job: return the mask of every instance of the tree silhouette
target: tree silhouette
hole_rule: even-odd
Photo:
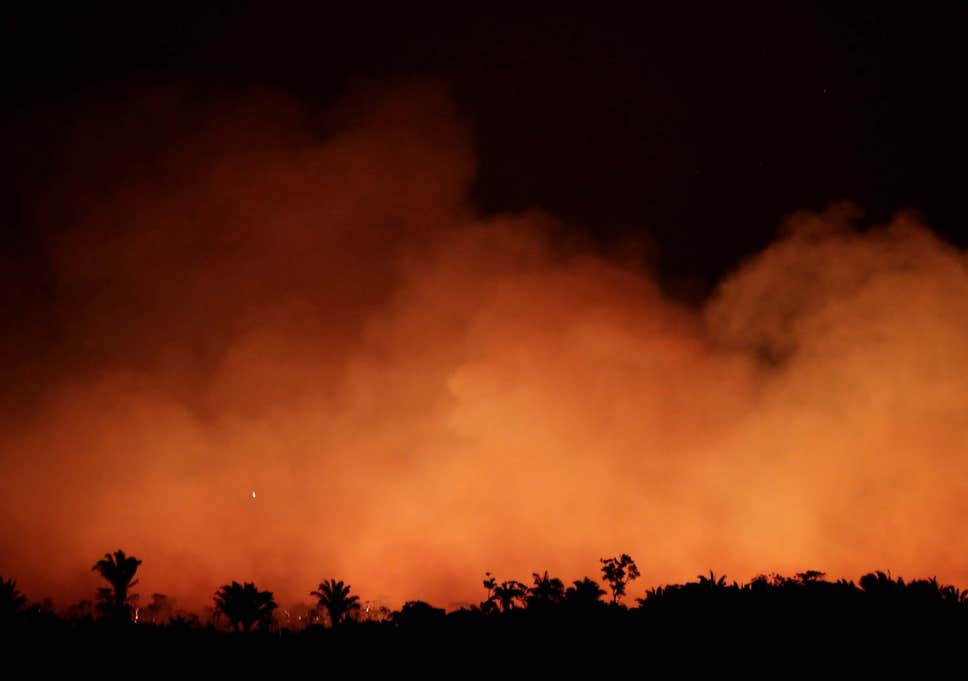
[[[438,626],[444,622],[446,618],[445,610],[434,607],[423,601],[406,601],[400,611],[393,612],[390,616],[390,620],[395,626],[422,628]]]
[[[65,619],[72,624],[76,624],[93,621],[96,613],[96,604],[92,601],[87,599],[83,599],[68,606],[65,610]]]
[[[214,601],[216,605],[216,612],[223,614],[229,619],[235,631],[239,631],[239,624],[247,633],[255,623],[265,628],[271,621],[272,613],[277,607],[271,591],[259,591],[254,583],[248,582],[243,584],[233,581],[233,583],[221,586],[214,596]]]
[[[487,591],[487,600],[491,600],[493,590],[494,590],[497,585],[496,578],[489,572],[485,572],[485,578],[482,583],[484,587]]]
[[[943,585],[939,590],[942,600],[949,603],[958,604],[968,602],[968,590],[962,592],[958,587],[951,585]]]
[[[545,608],[561,604],[565,596],[565,591],[563,583],[560,579],[550,577],[546,570],[542,575],[535,573],[532,574],[534,585],[527,590],[526,602],[529,608]]]
[[[497,607],[493,596],[493,592],[497,585],[496,578],[489,572],[485,572],[485,578],[482,583],[487,592],[487,597],[480,605],[481,611],[485,614],[492,614],[496,611]]]
[[[494,588],[493,592],[492,599],[499,603],[502,612],[508,612],[515,608],[515,601],[519,602],[523,600],[528,591],[528,587],[524,584],[515,580],[509,580],[501,583]]]
[[[153,593],[151,602],[143,608],[142,620],[155,624],[161,624],[171,619],[175,609],[175,603],[173,599],[164,594],[158,593]]]
[[[591,608],[601,603],[601,599],[606,593],[597,582],[587,577],[580,580],[575,580],[572,585],[565,592],[564,597],[565,603],[571,606],[581,608]]]
[[[697,575],[701,587],[708,589],[724,589],[726,586],[726,575],[721,575],[718,579],[711,569],[707,578],[705,575]]]
[[[359,598],[355,595],[350,595],[350,585],[344,585],[343,581],[338,581],[334,578],[320,583],[317,590],[309,593],[318,599],[319,606],[325,608],[329,615],[331,625],[335,627],[345,622],[351,613],[359,609]]]
[[[133,578],[142,561],[132,556],[127,556],[124,551],[119,549],[113,555],[108,553],[91,568],[96,571],[112,586],[108,588],[101,588],[97,590],[98,608],[104,615],[114,619],[125,621],[131,621],[131,604],[137,595],[129,593],[130,589],[139,583]]]
[[[27,599],[16,587],[16,581],[13,579],[5,579],[0,576],[0,623],[7,623],[15,620],[26,603]]]
[[[826,573],[821,571],[813,570],[808,570],[796,574],[796,578],[802,583],[818,582],[824,579]]]
[[[904,581],[899,577],[896,583],[889,573],[885,573],[879,570],[873,573],[869,573],[862,576],[859,581],[861,589],[868,595],[884,599],[894,596],[898,590],[904,587]]]
[[[241,633],[270,625],[294,645],[329,637],[320,627],[309,627],[305,634],[287,637],[284,631],[299,632],[314,612],[328,611],[330,621],[339,628],[333,644],[371,650],[439,641],[449,646],[464,640],[476,650],[506,650],[508,644],[530,646],[535,650],[556,639],[571,656],[571,645],[584,645],[589,650],[613,650],[622,640],[651,640],[660,646],[704,629],[716,632],[712,646],[721,636],[747,646],[750,639],[762,640],[766,648],[804,643],[820,625],[831,628],[838,641],[847,641],[858,632],[873,645],[903,645],[902,641],[953,641],[968,629],[968,593],[933,578],[905,580],[884,572],[869,573],[855,581],[827,581],[822,572],[810,570],[789,576],[775,574],[755,576],[743,586],[711,571],[687,582],[650,587],[635,609],[627,609],[614,589],[607,599],[608,587],[588,578],[574,581],[567,589],[546,571],[533,573],[530,587],[513,580],[500,582],[487,573],[488,608],[467,607],[450,613],[422,601],[408,601],[396,612],[357,618],[358,626],[342,627],[354,610],[379,612],[372,602],[360,603],[347,584],[333,579],[320,584],[310,612],[307,604],[297,604],[281,619],[271,592],[258,590],[253,583],[224,584],[214,595],[214,612],[202,621],[191,615],[176,615],[173,600],[157,592],[141,610],[141,620],[152,625],[107,627],[96,623],[94,603],[88,600],[66,608],[59,618],[49,603],[28,601],[12,579],[0,579],[0,641],[8,632],[48,638],[53,647],[77,634],[86,640],[127,638],[124,630],[136,640],[172,642],[174,651],[182,641],[216,641],[218,636],[234,640]],[[119,601],[127,606],[138,560],[132,557],[109,553],[99,569],[117,579],[121,601],[109,587],[104,600],[116,614]],[[636,575],[631,558],[618,557],[601,564],[616,571],[615,579],[626,584]],[[276,646],[275,639],[242,636],[237,642],[244,647]],[[845,645],[836,645],[834,652],[842,656]]]
[[[631,555],[622,553],[619,557],[605,558],[600,559],[602,573],[612,592],[612,603],[617,603],[619,598],[625,595],[627,584],[641,575]]]

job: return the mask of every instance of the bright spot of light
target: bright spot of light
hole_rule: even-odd
[[[253,491],[251,491],[251,498],[254,499],[256,498],[256,493],[253,489]]]

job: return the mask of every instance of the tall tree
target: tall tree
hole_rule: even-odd
[[[132,601],[136,598],[135,594],[130,593],[130,589],[139,583],[133,578],[142,561],[133,556],[127,556],[124,551],[119,549],[113,554],[108,553],[91,568],[96,571],[110,584],[110,588],[99,588],[97,594],[99,603],[98,608],[105,615],[111,618],[126,621],[131,621]]]
[[[277,607],[271,591],[260,591],[254,583],[248,582],[242,584],[234,581],[219,588],[214,597],[216,612],[224,615],[231,623],[235,631],[239,630],[240,625],[245,632],[250,631],[253,625],[257,623],[264,628],[271,622],[273,612]]]
[[[641,575],[631,555],[622,553],[619,557],[604,558],[600,559],[602,573],[612,592],[612,603],[618,603],[618,599],[625,595],[627,584]]]
[[[347,621],[352,612],[359,610],[359,600],[358,596],[350,594],[351,587],[343,582],[334,578],[320,583],[317,590],[309,593],[318,599],[319,606],[325,608],[329,615],[331,626],[335,627]]]
[[[508,612],[515,608],[515,602],[519,602],[523,601],[528,589],[526,585],[515,580],[508,580],[499,584],[494,588],[492,598],[497,601],[500,605],[502,612]]]
[[[563,582],[559,579],[550,577],[547,570],[543,574],[533,573],[533,584],[528,590],[526,601],[529,608],[538,608],[554,606],[563,603],[565,591]]]

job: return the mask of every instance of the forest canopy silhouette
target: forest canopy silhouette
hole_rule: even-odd
[[[740,653],[744,665],[769,663],[773,655],[786,661],[809,650],[814,661],[862,662],[866,668],[897,662],[901,653],[914,659],[962,641],[968,625],[968,592],[932,579],[907,580],[879,571],[863,575],[857,583],[846,580],[829,581],[821,570],[805,570],[792,576],[758,575],[742,585],[712,571],[687,582],[651,588],[633,603],[623,595],[626,585],[642,573],[629,553],[600,559],[601,579],[611,590],[611,600],[600,583],[586,576],[569,585],[546,571],[533,573],[530,584],[485,573],[483,601],[449,611],[421,600],[407,600],[398,610],[361,604],[351,585],[335,578],[325,580],[309,594],[319,602],[310,608],[280,608],[272,593],[251,582],[222,584],[213,594],[214,607],[198,613],[177,609],[165,594],[153,594],[150,606],[136,607],[140,596],[130,590],[141,561],[119,549],[94,565],[113,588],[98,590],[99,611],[83,611],[85,601],[56,614],[48,601],[29,601],[13,580],[0,578],[0,634],[6,641],[39,642],[65,651],[102,642],[114,648],[113,658],[157,652],[163,643],[167,664],[217,660],[220,666],[251,664],[256,653],[269,655],[273,663],[310,664],[324,658],[330,671],[344,666],[403,665],[439,663],[441,659],[464,660],[476,650],[497,651],[496,662],[519,670],[521,662],[546,668],[583,661],[615,662],[614,654],[602,657],[603,651],[649,649],[651,666],[677,659],[677,650],[690,650],[696,664],[723,665],[722,651]],[[903,649],[893,649],[890,641],[903,641]]]
[[[714,567],[730,575],[791,574],[820,565],[836,579],[881,569],[968,584],[968,544],[962,524],[968,481],[968,372],[968,258],[910,213],[861,229],[860,208],[846,203],[789,216],[772,244],[723,279],[709,298],[695,305],[669,296],[649,265],[647,244],[618,253],[581,240],[542,211],[485,216],[470,199],[474,173],[473,126],[438,83],[414,81],[360,92],[322,112],[265,91],[215,103],[182,86],[153,90],[79,112],[30,211],[49,228],[44,257],[52,275],[47,333],[5,338],[0,420],[0,574],[16,578],[17,589],[68,603],[94,591],[99,578],[89,562],[107,546],[137,547],[144,593],[169,594],[191,609],[209,605],[214,588],[234,576],[288,604],[344,574],[360,593],[393,607],[420,600],[451,610],[481,600],[475,576],[484,568],[497,575],[498,610],[533,610],[527,599],[556,602],[560,588],[546,584],[539,596],[514,575],[584,575],[597,558],[626,550],[648,568],[627,590],[626,600]],[[125,610],[125,596],[112,583],[113,608]],[[744,217],[724,214],[723,231]],[[679,599],[675,588],[650,599]]]

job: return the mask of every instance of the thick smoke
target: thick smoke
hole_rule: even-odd
[[[518,579],[545,568],[568,579],[596,573],[598,557],[629,551],[644,570],[643,585],[686,579],[711,567],[743,580],[757,573],[815,568],[851,577],[874,567],[968,583],[968,544],[961,526],[968,500],[968,259],[906,214],[882,228],[858,232],[850,206],[790,217],[780,239],[726,278],[702,310],[668,300],[649,273],[561,237],[553,218],[538,213],[484,218],[468,199],[475,165],[470,130],[442,89],[430,83],[359,95],[320,117],[265,93],[209,108],[178,88],[86,114],[65,141],[70,165],[48,189],[36,217],[49,228],[48,261],[54,274],[51,333],[11,373],[5,396],[35,395],[0,425],[1,574],[15,576],[28,594],[66,601],[93,593],[92,563],[118,546],[144,559],[140,592],[164,591],[186,603],[205,604],[220,583],[252,579],[287,602],[305,599],[321,578],[344,577],[365,600],[422,598],[444,605],[480,600],[483,570]],[[722,230],[743,218],[723,215]]]

